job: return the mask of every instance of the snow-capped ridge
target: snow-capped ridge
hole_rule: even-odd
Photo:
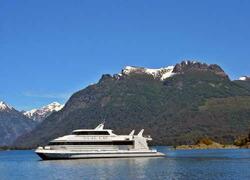
[[[122,71],[122,73],[117,75],[121,76],[124,75],[128,75],[132,73],[139,73],[143,74],[143,73],[151,75],[155,78],[160,78],[158,79],[163,80],[174,75],[173,71],[174,67],[175,66],[169,66],[161,68],[156,69],[140,67],[130,66],[126,66]]]
[[[208,64],[195,60],[184,60],[179,63],[175,64],[174,66],[170,66],[159,68],[154,69],[152,68],[139,67],[133,66],[126,66],[122,69],[121,73],[113,75],[117,79],[123,78],[121,77],[126,76],[133,74],[143,74],[152,75],[154,79],[158,79],[162,81],[168,78],[178,74],[184,74],[188,72],[196,72],[194,71],[204,72],[208,71],[213,73],[223,78],[229,78],[228,76],[220,66],[216,64]],[[108,78],[110,77],[106,76],[104,76]]]
[[[11,110],[14,108],[10,106],[3,101],[0,101],[0,109],[1,111],[6,110]]]
[[[51,103],[38,109],[33,109],[29,111],[24,112],[23,114],[28,117],[34,120],[35,121],[41,122],[43,120],[47,117],[53,112],[56,112],[61,110],[64,106],[57,102],[52,102],[54,103]]]
[[[239,80],[244,81],[246,81],[247,78],[245,76],[241,76],[240,78],[239,76]]]
[[[41,108],[46,108],[47,106],[48,109],[58,111],[62,109],[64,105],[59,104],[61,103],[55,102],[53,102],[48,105]]]
[[[239,80],[243,81],[247,81],[250,80],[250,76],[241,76],[240,78],[239,76]]]

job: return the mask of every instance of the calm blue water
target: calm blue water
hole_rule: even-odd
[[[139,158],[107,159],[58,160],[56,161],[40,161],[39,157],[32,151],[0,151],[0,180],[11,179],[61,179],[186,179],[197,179],[201,180],[208,179],[250,179],[250,150],[243,149],[237,150],[176,150],[178,151],[170,150],[166,147],[157,147],[158,150],[169,155],[164,158]]]

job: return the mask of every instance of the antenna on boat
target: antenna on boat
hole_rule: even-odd
[[[132,130],[129,135],[129,136],[133,136],[135,131],[136,130]]]
[[[104,126],[105,120],[94,129],[96,130],[103,130]]]
[[[144,129],[142,129],[138,134],[138,136],[142,137],[142,135],[144,131]]]

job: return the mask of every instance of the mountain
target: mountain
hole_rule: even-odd
[[[64,105],[61,105],[61,104],[57,102],[52,102],[54,103],[49,104],[38,109],[33,109],[29,111],[23,112],[23,114],[29,118],[33,119],[35,121],[40,122],[42,121],[51,114],[51,113],[56,112],[62,109]]]
[[[250,86],[249,81],[231,81],[228,76],[220,66],[207,64],[193,61],[184,61],[173,66],[169,66],[165,68],[155,69],[127,66],[118,74],[113,75],[106,74],[102,76],[98,83],[91,85],[84,89],[79,91],[72,95],[62,110],[54,113],[49,116],[31,132],[19,138],[14,144],[21,147],[43,145],[53,138],[70,133],[73,129],[84,128],[92,128],[105,119],[106,127],[114,129],[118,133],[129,133],[132,129],[139,130],[144,128],[146,133],[150,134],[154,140],[154,144],[174,145],[194,143],[199,139],[205,137],[209,137],[218,142],[225,143],[232,143],[237,136],[248,132],[250,125]]]
[[[21,135],[30,131],[35,127],[36,123],[22,114],[22,113],[14,109],[14,108],[2,101],[0,101],[0,135],[1,139],[0,142],[0,146],[7,146],[11,144],[15,139]]]

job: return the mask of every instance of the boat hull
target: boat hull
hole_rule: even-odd
[[[142,157],[162,157],[166,155],[164,154],[159,152],[153,151],[144,151],[142,152],[138,151],[134,151],[110,152],[61,152],[45,150],[35,150],[36,153],[41,159],[46,160],[50,160],[69,159],[81,159],[100,158],[123,158]]]

